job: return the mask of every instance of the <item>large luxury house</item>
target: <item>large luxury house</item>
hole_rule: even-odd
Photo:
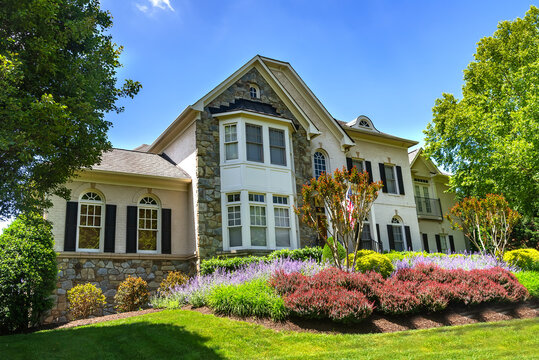
[[[314,232],[301,223],[293,211],[303,184],[322,173],[353,166],[368,172],[374,181],[383,180],[384,187],[373,207],[362,235],[362,246],[379,250],[465,251],[465,242],[462,233],[453,231],[441,215],[453,204],[453,197],[445,192],[448,177],[418,150],[409,153],[408,149],[418,143],[378,131],[369,117],[360,116],[350,122],[336,121],[288,63],[259,56],[255,56],[210,92],[183,111],[151,145],[143,145],[133,150],[114,149],[104,154],[101,163],[82,173],[67,185],[72,190],[70,202],[57,197],[47,217],[53,224],[56,249],[59,253],[60,279],[57,292],[58,304],[50,319],[62,318],[65,305],[65,291],[75,283],[89,281],[99,283],[110,299],[119,282],[130,274],[141,276],[155,289],[166,272],[175,269],[193,273],[198,260],[218,255],[257,253],[316,244],[318,240]]]

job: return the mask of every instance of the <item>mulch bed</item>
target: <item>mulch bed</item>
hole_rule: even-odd
[[[340,324],[325,320],[310,320],[298,318],[294,318],[281,322],[275,322],[269,319],[243,318],[214,314],[212,310],[206,307],[196,308],[189,306],[184,307],[185,310],[191,310],[206,314],[211,314],[222,317],[226,317],[238,321],[245,321],[263,326],[278,331],[290,331],[320,333],[337,333],[358,334],[394,332],[415,329],[426,329],[436,327],[459,325],[515,319],[534,318],[539,316],[539,302],[535,300],[516,304],[488,304],[472,306],[451,307],[442,312],[430,314],[400,315],[374,315],[357,324]]]

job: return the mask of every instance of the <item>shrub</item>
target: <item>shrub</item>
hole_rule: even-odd
[[[138,310],[147,305],[149,300],[149,295],[147,283],[139,277],[134,277],[128,276],[120,285],[116,294],[114,297],[116,304],[115,308],[119,312],[125,312]]]
[[[320,262],[322,259],[322,248],[318,246],[313,247],[308,247],[297,249],[292,250],[288,249],[285,249],[274,251],[267,256],[267,260],[272,260],[280,258],[288,258],[292,260],[298,260],[305,261],[311,259]]]
[[[261,317],[270,317],[274,320],[283,320],[287,314],[283,300],[268,284],[266,280],[262,279],[259,279],[238,285],[222,285],[213,289],[208,297],[208,305],[215,311],[220,314],[233,315],[244,317],[250,316]]]
[[[507,263],[511,265],[516,266],[523,270],[539,271],[539,251],[535,249],[527,248],[529,249],[522,249],[514,250],[506,252],[503,258]]]
[[[255,263],[263,262],[267,259],[265,257],[250,256],[246,257],[235,257],[222,259],[218,258],[214,258],[202,261],[200,268],[201,275],[208,275],[213,273],[220,268],[226,271],[234,271],[238,269],[246,266],[250,264]]]
[[[397,260],[404,260],[405,258],[404,254],[403,254],[400,252],[390,251],[392,252],[386,253],[383,255],[389,258],[388,259],[392,262],[396,261]]]
[[[516,277],[521,284],[527,289],[531,296],[535,297],[539,297],[539,271],[523,271],[515,274]]]
[[[92,315],[96,315],[102,309],[105,304],[105,297],[102,292],[101,289],[90,283],[78,285],[67,291],[67,299],[69,303],[69,312],[74,319],[80,319],[87,318]]]
[[[335,261],[332,252],[331,248],[330,248],[327,243],[323,248],[322,253],[322,262],[328,262],[331,264],[335,264]],[[337,241],[337,245],[339,260],[342,260],[341,261],[345,259],[347,254],[345,249],[341,243]],[[326,240],[331,244],[333,243],[333,239],[331,237]]]
[[[53,302],[50,296],[55,288],[58,269],[57,271],[56,255],[53,249],[53,237],[50,224],[39,215],[33,214],[26,214],[18,217],[0,236],[0,333],[19,331],[38,324],[41,317],[46,311],[52,308]]]
[[[368,271],[374,271],[380,274],[384,277],[387,277],[393,272],[394,268],[389,258],[381,254],[374,252],[366,252],[370,250],[362,250],[361,255],[358,251],[358,258],[356,259],[355,270],[359,271],[364,273]],[[353,264],[354,258],[354,254],[349,254],[348,259],[350,266]]]
[[[157,292],[161,296],[166,296],[170,295],[175,288],[180,286],[186,283],[190,279],[180,271],[172,271],[168,273],[166,278],[161,282]]]

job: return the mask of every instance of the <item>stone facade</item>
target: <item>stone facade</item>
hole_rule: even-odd
[[[196,258],[182,259],[175,257],[128,256],[100,254],[84,256],[63,253],[58,256],[58,274],[57,287],[53,294],[55,304],[53,309],[44,319],[44,323],[63,322],[68,321],[66,292],[76,285],[90,282],[100,288],[105,296],[107,304],[104,309],[104,315],[114,313],[114,296],[119,285],[127,276],[140,277],[147,281],[150,292],[154,295],[160,283],[170,271],[181,271],[185,274],[192,275],[196,273]]]
[[[257,70],[253,68],[206,106],[196,126],[197,169],[198,188],[196,214],[198,221],[198,227],[197,242],[199,255],[201,259],[212,257],[223,250],[223,246],[221,222],[222,222],[220,185],[219,123],[217,119],[213,118],[209,109],[228,105],[238,99],[252,100],[249,92],[250,84],[255,83],[260,88],[260,102],[273,105],[278,113],[298,124],[297,120],[275,92]],[[292,135],[297,194],[301,194],[301,186],[307,182],[312,176],[312,163],[310,157],[310,145],[304,129],[300,126]],[[300,223],[300,245],[307,245],[313,242],[313,232]]]

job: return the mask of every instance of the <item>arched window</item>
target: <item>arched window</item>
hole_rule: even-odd
[[[406,248],[406,246],[404,234],[404,229],[402,221],[398,216],[394,216],[391,221],[392,228],[393,232],[393,236],[394,246],[396,251],[404,251]]]
[[[145,253],[143,252],[154,253],[158,252],[159,236],[160,206],[157,200],[153,196],[146,195],[139,201],[138,208],[138,217],[137,246],[138,252]]]
[[[314,172],[315,178],[317,178],[323,173],[327,172],[326,157],[322,152],[318,151],[314,153],[313,164],[314,162]]]
[[[81,196],[79,203],[78,231],[77,238],[77,250],[82,251],[99,251],[103,235],[104,209],[104,201],[103,196],[94,191],[88,191]]]
[[[253,99],[259,99],[260,97],[260,91],[257,85],[255,84],[251,84],[249,90],[250,97]]]
[[[359,124],[358,124],[359,126],[368,128],[370,127],[369,123],[365,120],[360,120]]]

